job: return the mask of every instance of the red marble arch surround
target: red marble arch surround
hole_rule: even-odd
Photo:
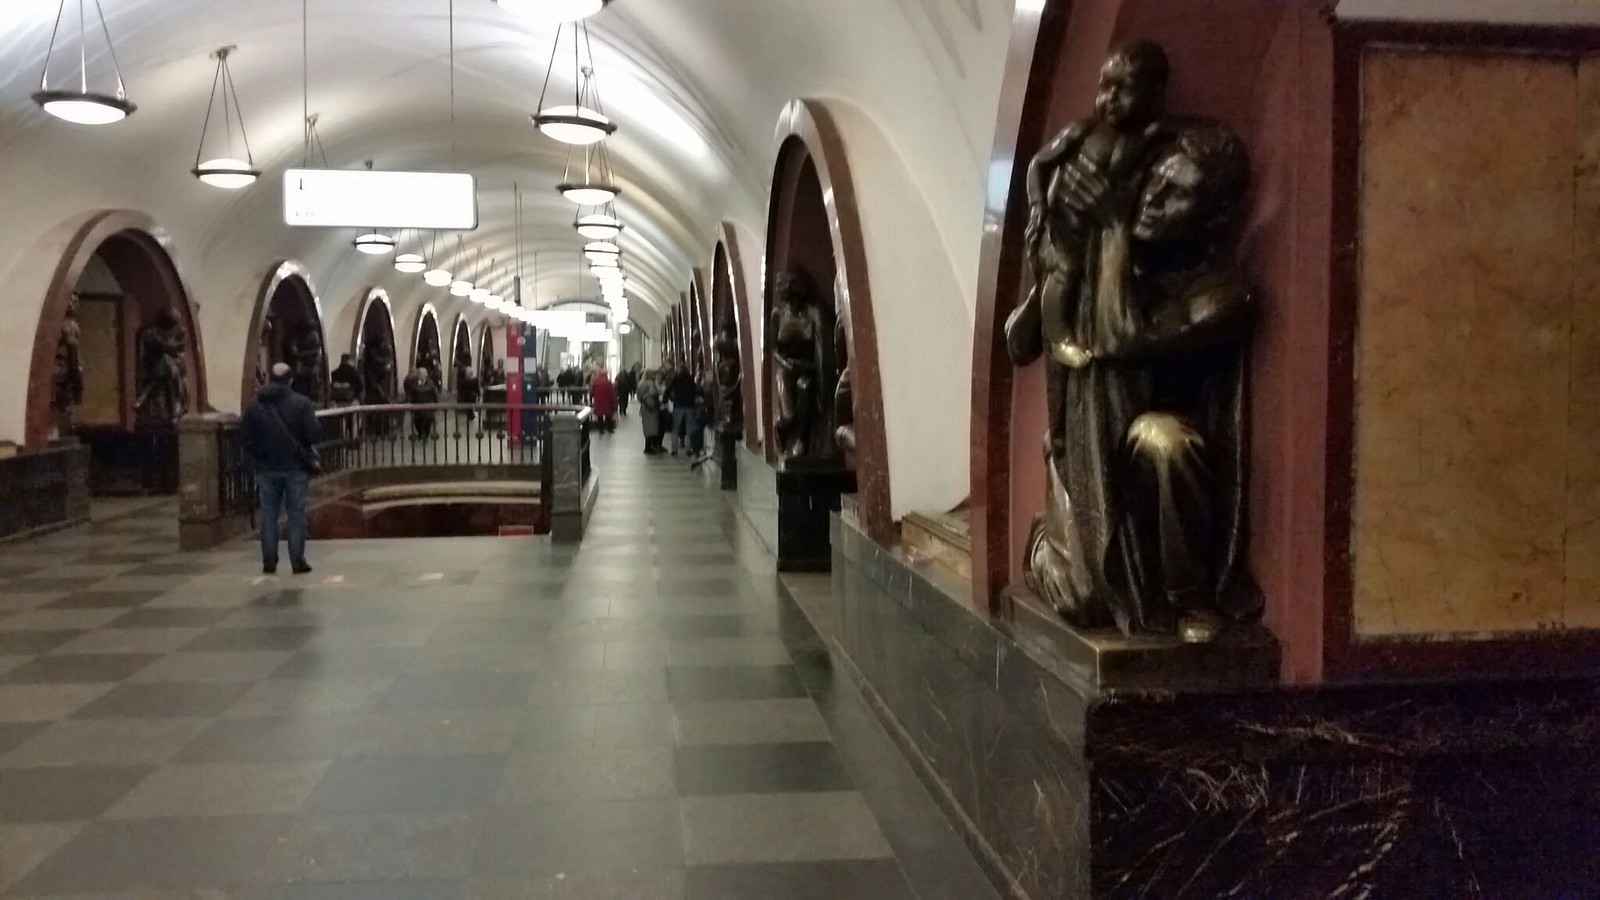
[[[822,192],[832,255],[849,321],[847,333],[857,441],[856,463],[860,514],[864,528],[879,544],[890,545],[898,539],[892,515],[877,337],[861,226],[851,172],[841,134],[829,111],[820,103],[799,98],[784,108],[775,131],[773,177],[768,219],[762,307],[764,320],[771,312],[772,280],[786,264],[800,176],[808,160],[813,164]],[[763,409],[773,410],[773,383],[770,361],[764,353],[760,372]],[[768,447],[773,448],[770,414],[760,426]],[[828,299],[834,286],[819,283],[816,287]]]
[[[717,241],[713,251],[711,275],[712,321],[714,329],[721,317],[724,302],[734,315],[739,339],[741,372],[744,379],[742,390],[744,422],[744,441],[753,451],[760,448],[759,426],[756,395],[752,378],[758,372],[754,362],[754,347],[749,319],[748,291],[741,246],[733,225],[725,222],[719,225]]]
[[[1251,149],[1253,169],[1252,214],[1241,249],[1242,262],[1260,290],[1265,311],[1253,350],[1249,565],[1267,597],[1267,621],[1284,645],[1284,678],[1294,682],[1317,682],[1334,675],[1326,667],[1323,621],[1325,571],[1324,538],[1330,283],[1337,243],[1332,226],[1334,89],[1333,32],[1324,3],[1313,0],[1213,0],[1204,4],[1151,0],[1046,0],[1041,4],[1018,4],[989,170],[1011,174],[992,184],[987,200],[975,323],[971,437],[973,588],[976,605],[1002,615],[1001,590],[1020,576],[1021,542],[1043,499],[1043,378],[1040,364],[1015,372],[1005,355],[1002,325],[1026,290],[1022,238],[1027,212],[1024,186],[1027,161],[1052,133],[1091,110],[1099,65],[1114,46],[1134,38],[1157,40],[1167,49],[1174,69],[1168,104],[1175,114],[1215,117],[1239,131]]]
[[[26,448],[35,449],[47,446],[53,421],[50,408],[55,352],[71,293],[91,258],[109,238],[124,238],[125,245],[141,257],[131,269],[123,270],[114,265],[112,270],[128,295],[157,294],[174,300],[187,333],[192,357],[189,369],[192,409],[209,411],[204,346],[193,295],[172,259],[170,236],[149,216],[138,211],[118,209],[93,214],[73,236],[57,264],[38,319],[29,375],[24,438]]]
[[[490,323],[486,321],[479,325],[474,338],[474,353],[476,366],[481,372],[485,359],[493,359],[493,331]]]
[[[331,371],[327,340],[327,332],[320,299],[311,279],[309,270],[296,260],[283,260],[273,265],[258,290],[252,313],[242,367],[240,402],[252,397],[256,389],[256,346],[266,322],[272,300],[281,286],[292,279],[298,281],[304,288],[303,300],[309,300],[309,307],[316,321],[323,344],[323,361],[325,373]]]
[[[410,348],[410,358],[407,371],[418,367],[422,337],[429,321],[432,320],[433,330],[441,356],[440,366],[445,365],[444,357],[446,352],[446,347],[440,327],[437,309],[430,300],[423,303],[417,312],[413,327]]]
[[[365,324],[372,308],[375,304],[381,306],[388,339],[395,358],[391,376],[390,392],[392,397],[398,391],[400,375],[401,361],[398,356],[398,346],[394,324],[393,309],[386,291],[378,287],[372,287],[364,291],[352,332],[350,346],[357,366],[361,365]]]

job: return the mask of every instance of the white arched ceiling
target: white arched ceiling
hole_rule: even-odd
[[[696,267],[709,265],[718,224],[729,220],[746,239],[747,280],[758,289],[775,122],[785,104],[798,96],[845,103],[875,124],[874,154],[898,154],[904,173],[896,176],[932,220],[925,252],[945,260],[909,271],[872,271],[871,278],[902,278],[909,297],[929,278],[928,291],[963,299],[970,329],[995,110],[1011,26],[1012,0],[618,0],[590,21],[601,99],[621,129],[607,142],[619,182],[635,320],[652,335]],[[371,286],[389,291],[397,323],[410,322],[423,302],[434,301],[448,319],[464,304],[351,248],[353,232],[286,228],[281,221],[281,171],[302,162],[301,1],[293,0],[100,0],[137,113],[122,123],[100,128],[67,125],[42,114],[28,98],[37,85],[58,0],[2,0],[0,15],[0,266],[13,327],[0,336],[0,436],[18,438],[33,326],[69,223],[96,209],[127,208],[146,212],[167,229],[177,263],[198,303],[215,405],[235,409],[234,382],[259,281],[276,259],[300,260],[312,273],[335,341],[350,326],[355,305]],[[489,285],[507,294],[516,267],[512,183],[524,189],[524,271],[531,278],[538,250],[537,304],[598,293],[579,265],[580,238],[570,228],[575,209],[555,193],[568,151],[528,125],[549,58],[554,26],[516,18],[490,0],[455,0],[456,106],[450,125],[447,0],[310,0],[309,102],[332,167],[445,170],[455,168],[478,176],[481,227],[463,237],[466,261],[444,254],[454,268],[497,262]],[[263,180],[243,192],[224,192],[200,185],[190,174],[214,70],[211,50],[237,44],[230,62]],[[91,31],[88,62],[97,84],[107,83],[109,58]],[[570,66],[558,69],[552,91],[571,90]],[[52,67],[58,83],[69,68]]]

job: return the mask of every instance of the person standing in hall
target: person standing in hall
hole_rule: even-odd
[[[404,384],[407,403],[415,405],[426,405],[437,404],[441,398],[438,386],[430,377],[427,368],[418,367],[409,375]],[[433,435],[435,414],[432,410],[412,410],[413,430],[417,439],[427,439]]]
[[[280,511],[286,515],[290,563],[294,574],[310,573],[311,568],[306,559],[306,498],[310,477],[321,470],[314,449],[323,436],[311,401],[290,389],[292,368],[282,361],[272,366],[268,383],[261,388],[243,414],[240,425],[243,444],[254,465],[257,479],[263,574],[275,574],[278,562],[279,522]]]
[[[685,450],[694,418],[696,402],[699,392],[693,377],[685,365],[679,365],[668,384],[666,393],[672,407],[672,428],[674,439],[672,455],[677,456],[680,450]]]
[[[590,404],[598,428],[608,434],[614,432],[617,407],[617,393],[614,385],[605,369],[601,367],[594,372],[590,385],[591,400]]]
[[[653,372],[645,371],[638,382],[637,390],[642,428],[645,441],[644,454],[655,455],[662,452],[662,398],[659,384]]]

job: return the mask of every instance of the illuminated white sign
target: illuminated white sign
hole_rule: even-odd
[[[349,227],[383,229],[406,228],[450,230],[468,230],[476,228],[478,220],[474,177],[469,174],[351,170],[290,169],[284,175],[284,221],[291,226],[322,227]]]

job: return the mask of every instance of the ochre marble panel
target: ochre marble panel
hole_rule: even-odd
[[[1353,551],[1356,630],[1362,636],[1480,635],[1600,624],[1600,367],[1600,264],[1600,196],[1591,173],[1578,180],[1581,147],[1600,159],[1600,123],[1593,112],[1580,113],[1580,81],[1590,111],[1600,94],[1595,76],[1567,59],[1374,50],[1363,61],[1362,202]]]

